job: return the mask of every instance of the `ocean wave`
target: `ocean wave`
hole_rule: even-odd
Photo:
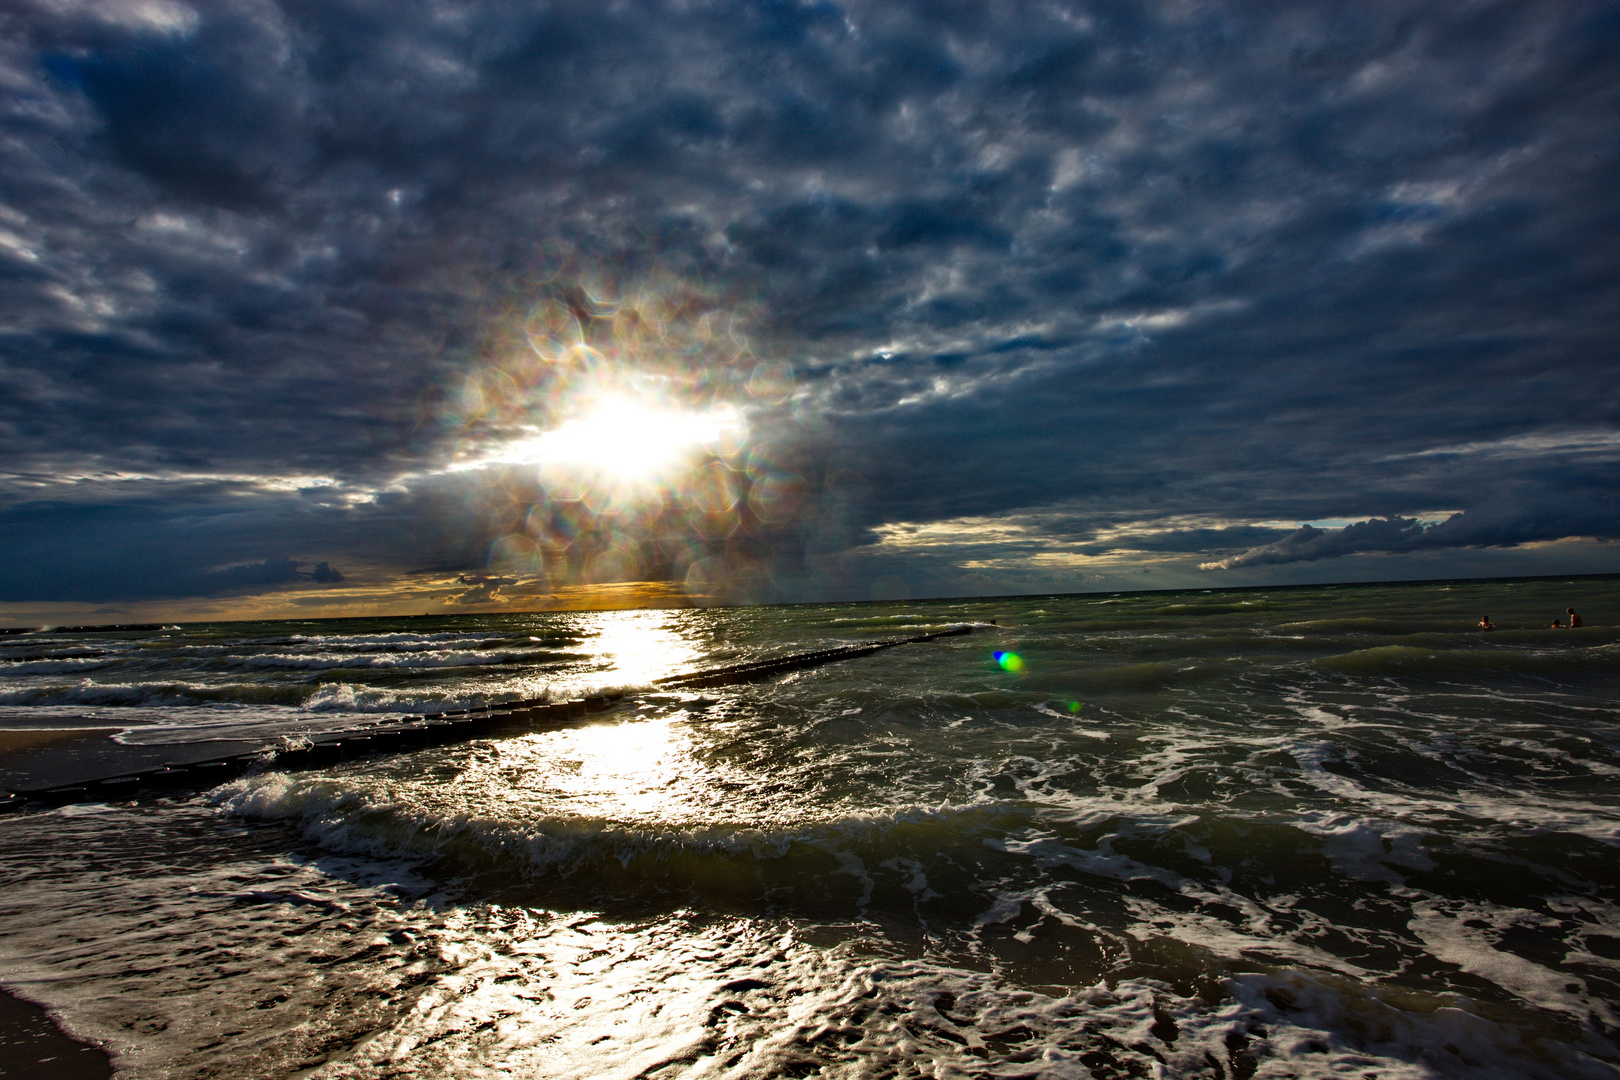
[[[96,658],[124,653],[129,650],[116,648],[67,647],[50,649],[46,652],[35,649],[26,651],[0,648],[0,661],[10,660],[21,661],[40,659]]]
[[[220,643],[202,643],[182,645],[180,651],[199,652],[237,652],[250,649],[311,647],[327,651],[368,652],[412,652],[454,649],[478,649],[505,645],[538,644],[545,643],[551,639],[509,634],[484,634],[476,635],[447,633],[434,635],[388,634],[363,636],[341,635],[292,635],[274,638],[238,639]]]
[[[0,678],[22,675],[36,675],[63,674],[100,669],[118,663],[122,657],[101,657],[97,658],[59,658],[16,660],[0,666]]]
[[[57,684],[0,691],[0,705],[41,707],[62,706],[148,707],[159,706],[283,706],[316,712],[368,713],[440,711],[476,707],[490,702],[489,695],[475,692],[413,691],[371,688],[344,683],[323,683],[313,687],[303,683],[233,683],[213,684],[172,681],[141,683],[100,683],[84,680],[70,685]]]
[[[1269,629],[1279,632],[1305,633],[1325,635],[1334,634],[1361,634],[1387,636],[1405,636],[1426,631],[1431,628],[1417,626],[1410,620],[1381,619],[1370,617],[1342,617],[1294,621],[1275,624]]]
[[[1253,616],[1258,606],[1248,601],[1229,601],[1225,602],[1193,601],[1181,603],[1172,603],[1155,606],[1142,606],[1136,613],[1138,618],[1149,618],[1157,616],[1192,616],[1203,617],[1234,614]]]
[[[210,798],[221,810],[251,819],[297,821],[308,838],[332,850],[375,857],[451,858],[470,868],[540,878],[588,871],[597,878],[606,873],[673,875],[723,891],[736,889],[737,859],[757,866],[778,860],[784,873],[822,875],[838,868],[836,850],[854,845],[880,848],[880,859],[921,847],[930,851],[955,846],[978,852],[977,829],[964,818],[988,822],[1025,812],[1003,804],[945,809],[910,806],[785,825],[714,822],[633,822],[583,815],[528,817],[517,811],[504,818],[465,809],[455,812],[413,804],[408,791],[381,791],[360,779],[270,772],[242,779],[216,790]]]
[[[310,694],[309,688],[304,686],[269,684],[228,684],[218,685],[177,682],[147,683],[100,683],[83,680],[71,685],[57,684],[0,691],[0,705],[52,706],[57,705],[93,706],[159,706],[240,704],[245,705],[297,705]]]
[[[505,635],[478,636],[452,635],[434,635],[421,637],[383,636],[362,639],[329,637],[313,637],[305,639],[305,643],[323,650],[355,652],[421,652],[437,650],[473,650],[512,644],[514,639]]]
[[[1614,671],[1620,658],[1620,649],[1610,645],[1569,648],[1480,647],[1464,649],[1441,649],[1404,645],[1384,645],[1320,658],[1312,662],[1315,666],[1340,674],[1367,676],[1471,677],[1489,673],[1541,676],[1572,676],[1586,673],[1605,674]]]
[[[907,631],[919,631],[932,624],[924,616],[917,614],[895,616],[839,617],[824,621],[823,626],[837,629],[830,632],[843,634],[852,631],[890,632]],[[837,643],[850,644],[849,640],[840,638]],[[943,627],[956,624],[939,624]]]
[[[568,643],[579,640],[579,634],[561,631],[538,634],[478,634],[449,632],[436,634],[410,634],[404,633],[365,635],[294,635],[287,639],[288,643],[297,644],[309,643],[324,649],[363,651],[381,650],[406,651],[439,648],[477,648],[526,642],[535,644]]]
[[[299,703],[306,710],[321,712],[354,712],[361,713],[384,712],[438,712],[479,707],[492,701],[489,695],[468,690],[462,692],[399,690],[358,686],[346,683],[322,683]]]
[[[459,651],[392,653],[369,655],[345,655],[280,653],[254,654],[235,658],[235,664],[247,668],[271,668],[304,670],[343,669],[363,670],[368,669],[398,670],[494,666],[566,659],[567,654],[535,650],[527,651],[465,652]]]
[[[835,617],[828,621],[837,624],[846,624],[853,623],[879,625],[901,623],[917,622],[922,617],[914,613],[897,615],[867,615],[847,617]]]

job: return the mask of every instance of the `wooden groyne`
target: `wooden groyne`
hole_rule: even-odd
[[[398,723],[331,733],[293,743],[215,757],[129,770],[123,774],[35,786],[13,786],[9,792],[0,792],[0,812],[20,808],[30,802],[58,805],[132,798],[143,792],[203,791],[262,767],[295,770],[321,768],[356,758],[412,751],[485,737],[516,734],[562,726],[591,712],[604,710],[624,696],[616,693],[560,702],[527,699],[480,708],[404,717]]]
[[[901,645],[932,641],[941,638],[971,634],[973,627],[964,625],[947,630],[904,638],[865,643],[786,656],[763,661],[733,665],[654,680],[655,685],[673,688],[704,688],[755,681],[788,671],[805,669],[869,654]]]
[[[328,734],[295,743],[199,760],[133,769],[121,774],[0,791],[0,812],[21,809],[30,803],[53,805],[127,799],[170,792],[207,790],[257,769],[300,770],[321,768],[357,758],[412,751],[480,738],[554,729],[616,704],[625,695],[616,693],[558,702],[534,698],[471,709],[404,717],[397,723]],[[803,653],[656,679],[654,686],[675,689],[696,689],[743,683],[865,655],[893,647],[972,633],[971,626],[959,626],[945,631]]]

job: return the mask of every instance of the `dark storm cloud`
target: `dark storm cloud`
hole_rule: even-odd
[[[1409,551],[1423,546],[1432,531],[1414,519],[1390,518],[1364,521],[1333,530],[1323,530],[1307,524],[1281,539],[1214,563],[1203,564],[1205,569],[1229,569],[1242,566],[1266,565],[1323,559],[1363,551]]]
[[[260,556],[262,552],[296,545],[287,535],[317,533],[330,544],[333,531],[330,523],[321,528],[318,513],[283,500],[238,500],[234,507],[213,492],[193,490],[107,505],[34,504],[0,509],[0,546],[8,555],[0,566],[0,602],[20,602],[46,597],[80,603],[199,596],[241,595],[310,582],[328,587],[344,581],[344,574],[328,560],[282,555]]]
[[[1514,499],[1499,501],[1482,511],[1455,514],[1440,523],[1425,523],[1409,518],[1394,517],[1357,522],[1338,529],[1320,529],[1307,524],[1277,540],[1204,565],[1203,570],[1321,560],[1358,552],[1405,552],[1452,547],[1505,546],[1573,537],[1612,538],[1620,535],[1620,503],[1612,489],[1590,491],[1576,495],[1521,491]]]
[[[799,378],[789,442],[816,480],[804,515],[727,541],[789,592],[831,581],[828,560],[890,523],[1041,512],[1045,537],[1081,553],[1182,551],[1224,566],[1620,534],[1611,494],[1620,486],[1620,202],[1620,6],[1519,3],[1465,5],[883,4],[128,3],[15,4],[0,19],[0,281],[0,453],[6,526],[28,554],[0,573],[10,599],[131,598],[217,592],[231,566],[432,565],[478,574],[503,527],[462,480],[438,477],[462,431],[446,409],[502,308],[571,273],[629,282],[667,271],[748,293],[754,352],[793,361]],[[1361,526],[1291,536],[1276,521],[1360,520]],[[1464,512],[1418,533],[1401,521]]]
[[[301,580],[316,580],[327,582],[341,579],[341,574],[335,575],[327,563],[320,563],[314,572],[300,573],[301,564],[286,558],[267,560],[261,563],[238,565],[200,575],[209,584],[204,586],[204,591],[246,590],[256,586],[279,585]]]

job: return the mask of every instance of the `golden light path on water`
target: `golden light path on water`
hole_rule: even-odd
[[[522,788],[558,811],[619,820],[687,821],[709,816],[698,807],[714,803],[711,770],[698,759],[684,712],[585,726],[535,735],[511,746],[512,764],[523,771]],[[598,629],[589,642],[592,652],[611,665],[592,676],[605,683],[642,686],[658,677],[689,669],[697,663],[699,651],[678,629],[679,615],[663,611],[600,612],[584,617]]]
[[[611,665],[604,677],[628,685],[647,683],[656,678],[679,672],[697,663],[700,653],[696,646],[684,637],[675,625],[676,616],[660,611],[599,612],[589,617],[599,628],[590,643],[594,651]]]
[[[617,823],[698,829],[734,820],[730,792],[758,778],[730,775],[728,767],[704,760],[689,712],[671,700],[668,705],[637,716],[538,733],[494,745],[494,759],[469,768],[460,785],[469,810],[479,814],[520,812],[514,820],[545,820],[550,828],[597,830]],[[679,626],[684,614],[668,611],[612,611],[578,616],[591,654],[602,662],[580,686],[644,686],[659,677],[694,668],[701,653]],[[576,692],[560,684],[551,688],[554,698]]]
[[[519,768],[525,793],[557,812],[624,822],[690,824],[702,798],[706,770],[694,755],[691,733],[686,726],[668,717],[598,725],[548,733],[502,754],[504,769]]]

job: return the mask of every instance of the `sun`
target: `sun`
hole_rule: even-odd
[[[741,419],[732,408],[719,408],[704,412],[676,412],[621,398],[607,398],[596,403],[589,412],[531,440],[532,462],[540,466],[571,466],[626,480],[652,480],[686,463],[695,451],[711,448],[741,428]]]
[[[690,464],[694,457],[745,434],[744,418],[732,406],[720,406],[704,411],[683,411],[620,395],[597,398],[586,411],[549,430],[506,443],[473,460],[461,463],[459,469],[478,468],[490,465],[532,465],[547,473],[562,471],[587,474],[618,483],[650,483],[671,477]]]

